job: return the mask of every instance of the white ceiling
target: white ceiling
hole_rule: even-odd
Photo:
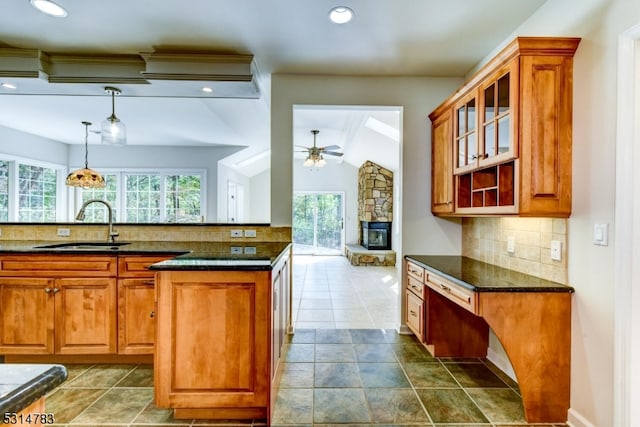
[[[127,126],[129,144],[194,146],[233,145],[250,147],[234,155],[230,165],[244,164],[245,173],[255,174],[268,163],[269,137],[269,83],[271,73],[334,74],[395,76],[463,76],[538,8],[546,0],[336,0],[331,2],[306,0],[134,0],[112,0],[105,2],[78,0],[56,0],[70,12],[66,18],[49,18],[31,7],[28,0],[5,0],[0,18],[0,46],[37,49],[50,54],[137,54],[162,49],[227,52],[253,55],[261,97],[254,99],[226,99],[183,96],[173,97],[136,96],[136,85],[118,85],[123,94],[116,98],[116,114]],[[43,82],[32,79],[9,79],[0,75],[0,82],[15,80],[17,90],[0,89],[0,125],[71,144],[83,142],[82,120],[93,121],[93,130],[110,113],[111,101],[102,89],[110,82],[72,85],[71,95],[19,95],[23,91],[37,93]],[[312,145],[311,129],[320,129],[318,145],[340,145],[344,152],[343,161],[358,162],[358,135],[393,145],[393,139],[373,129],[369,117],[397,127],[396,112],[335,109],[320,107],[296,110],[294,142],[301,145]],[[354,21],[343,25],[332,24],[328,19],[328,10],[335,5],[347,5],[355,11]],[[92,136],[89,143],[98,143],[99,137]]]

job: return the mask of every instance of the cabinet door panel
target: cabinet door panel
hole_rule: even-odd
[[[6,278],[0,280],[0,354],[53,354],[54,307],[53,296],[53,280],[40,278]]]
[[[118,354],[153,354],[155,339],[155,303],[154,278],[146,279],[119,279],[118,284]]]
[[[116,279],[102,278],[77,278],[72,279],[56,279],[55,311],[56,323],[56,354],[104,354],[115,353],[116,347]]]

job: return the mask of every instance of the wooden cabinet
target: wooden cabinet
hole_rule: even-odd
[[[531,216],[567,217],[571,214],[572,134],[572,79],[573,57],[580,38],[518,37],[483,67],[460,89],[429,115],[432,125],[432,151],[439,154],[432,156],[432,212],[436,215],[461,215],[465,216],[503,214]],[[453,182],[453,207],[448,209],[443,203],[448,202],[450,178]],[[446,131],[446,116],[453,116],[452,132]],[[449,140],[450,152],[444,150],[445,140]]]
[[[227,419],[268,418],[274,395],[272,379],[276,377],[288,318],[289,256],[287,252],[272,271],[157,271],[156,276],[156,291],[158,308],[155,362],[155,401],[157,406],[173,408],[175,418],[196,418]]]
[[[150,265],[175,256],[176,255],[125,255],[118,257],[118,354],[153,354],[155,345],[156,322],[155,315],[156,310],[155,301],[154,272],[147,269]]]
[[[11,255],[0,258],[0,354],[113,354],[116,348],[116,266],[115,257],[103,256]]]
[[[406,323],[409,328],[421,342],[425,341],[426,328],[425,327],[426,314],[425,310],[426,306],[424,302],[425,294],[425,287],[423,281],[426,276],[423,268],[409,261],[405,261],[406,276],[405,283],[405,291]]]
[[[431,205],[432,212],[440,214],[448,214],[453,213],[454,207],[453,165],[452,148],[452,115],[450,110],[447,110],[437,117],[433,117],[432,132],[432,177],[431,186],[432,190]]]

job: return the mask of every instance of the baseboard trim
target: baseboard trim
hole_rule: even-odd
[[[568,412],[568,418],[567,425],[570,427],[597,427],[590,422],[583,416],[573,409],[571,407]]]
[[[496,352],[489,347],[487,350],[487,359],[490,361],[503,372],[513,380],[517,382],[517,378],[515,373],[509,360],[504,356]]]

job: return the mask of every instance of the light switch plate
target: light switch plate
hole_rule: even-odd
[[[594,225],[593,244],[603,246],[608,246],[608,223],[598,223]]]
[[[511,254],[515,253],[515,240],[514,236],[508,236],[507,239],[507,252]]]
[[[246,229],[248,230],[244,230],[244,237],[256,238],[256,230],[254,229]]]
[[[68,228],[58,228],[57,231],[57,235],[60,236],[70,236],[70,229]]]
[[[561,260],[561,256],[562,246],[561,241],[556,240],[552,240],[550,243],[551,251],[551,259],[554,260],[559,261]]]

